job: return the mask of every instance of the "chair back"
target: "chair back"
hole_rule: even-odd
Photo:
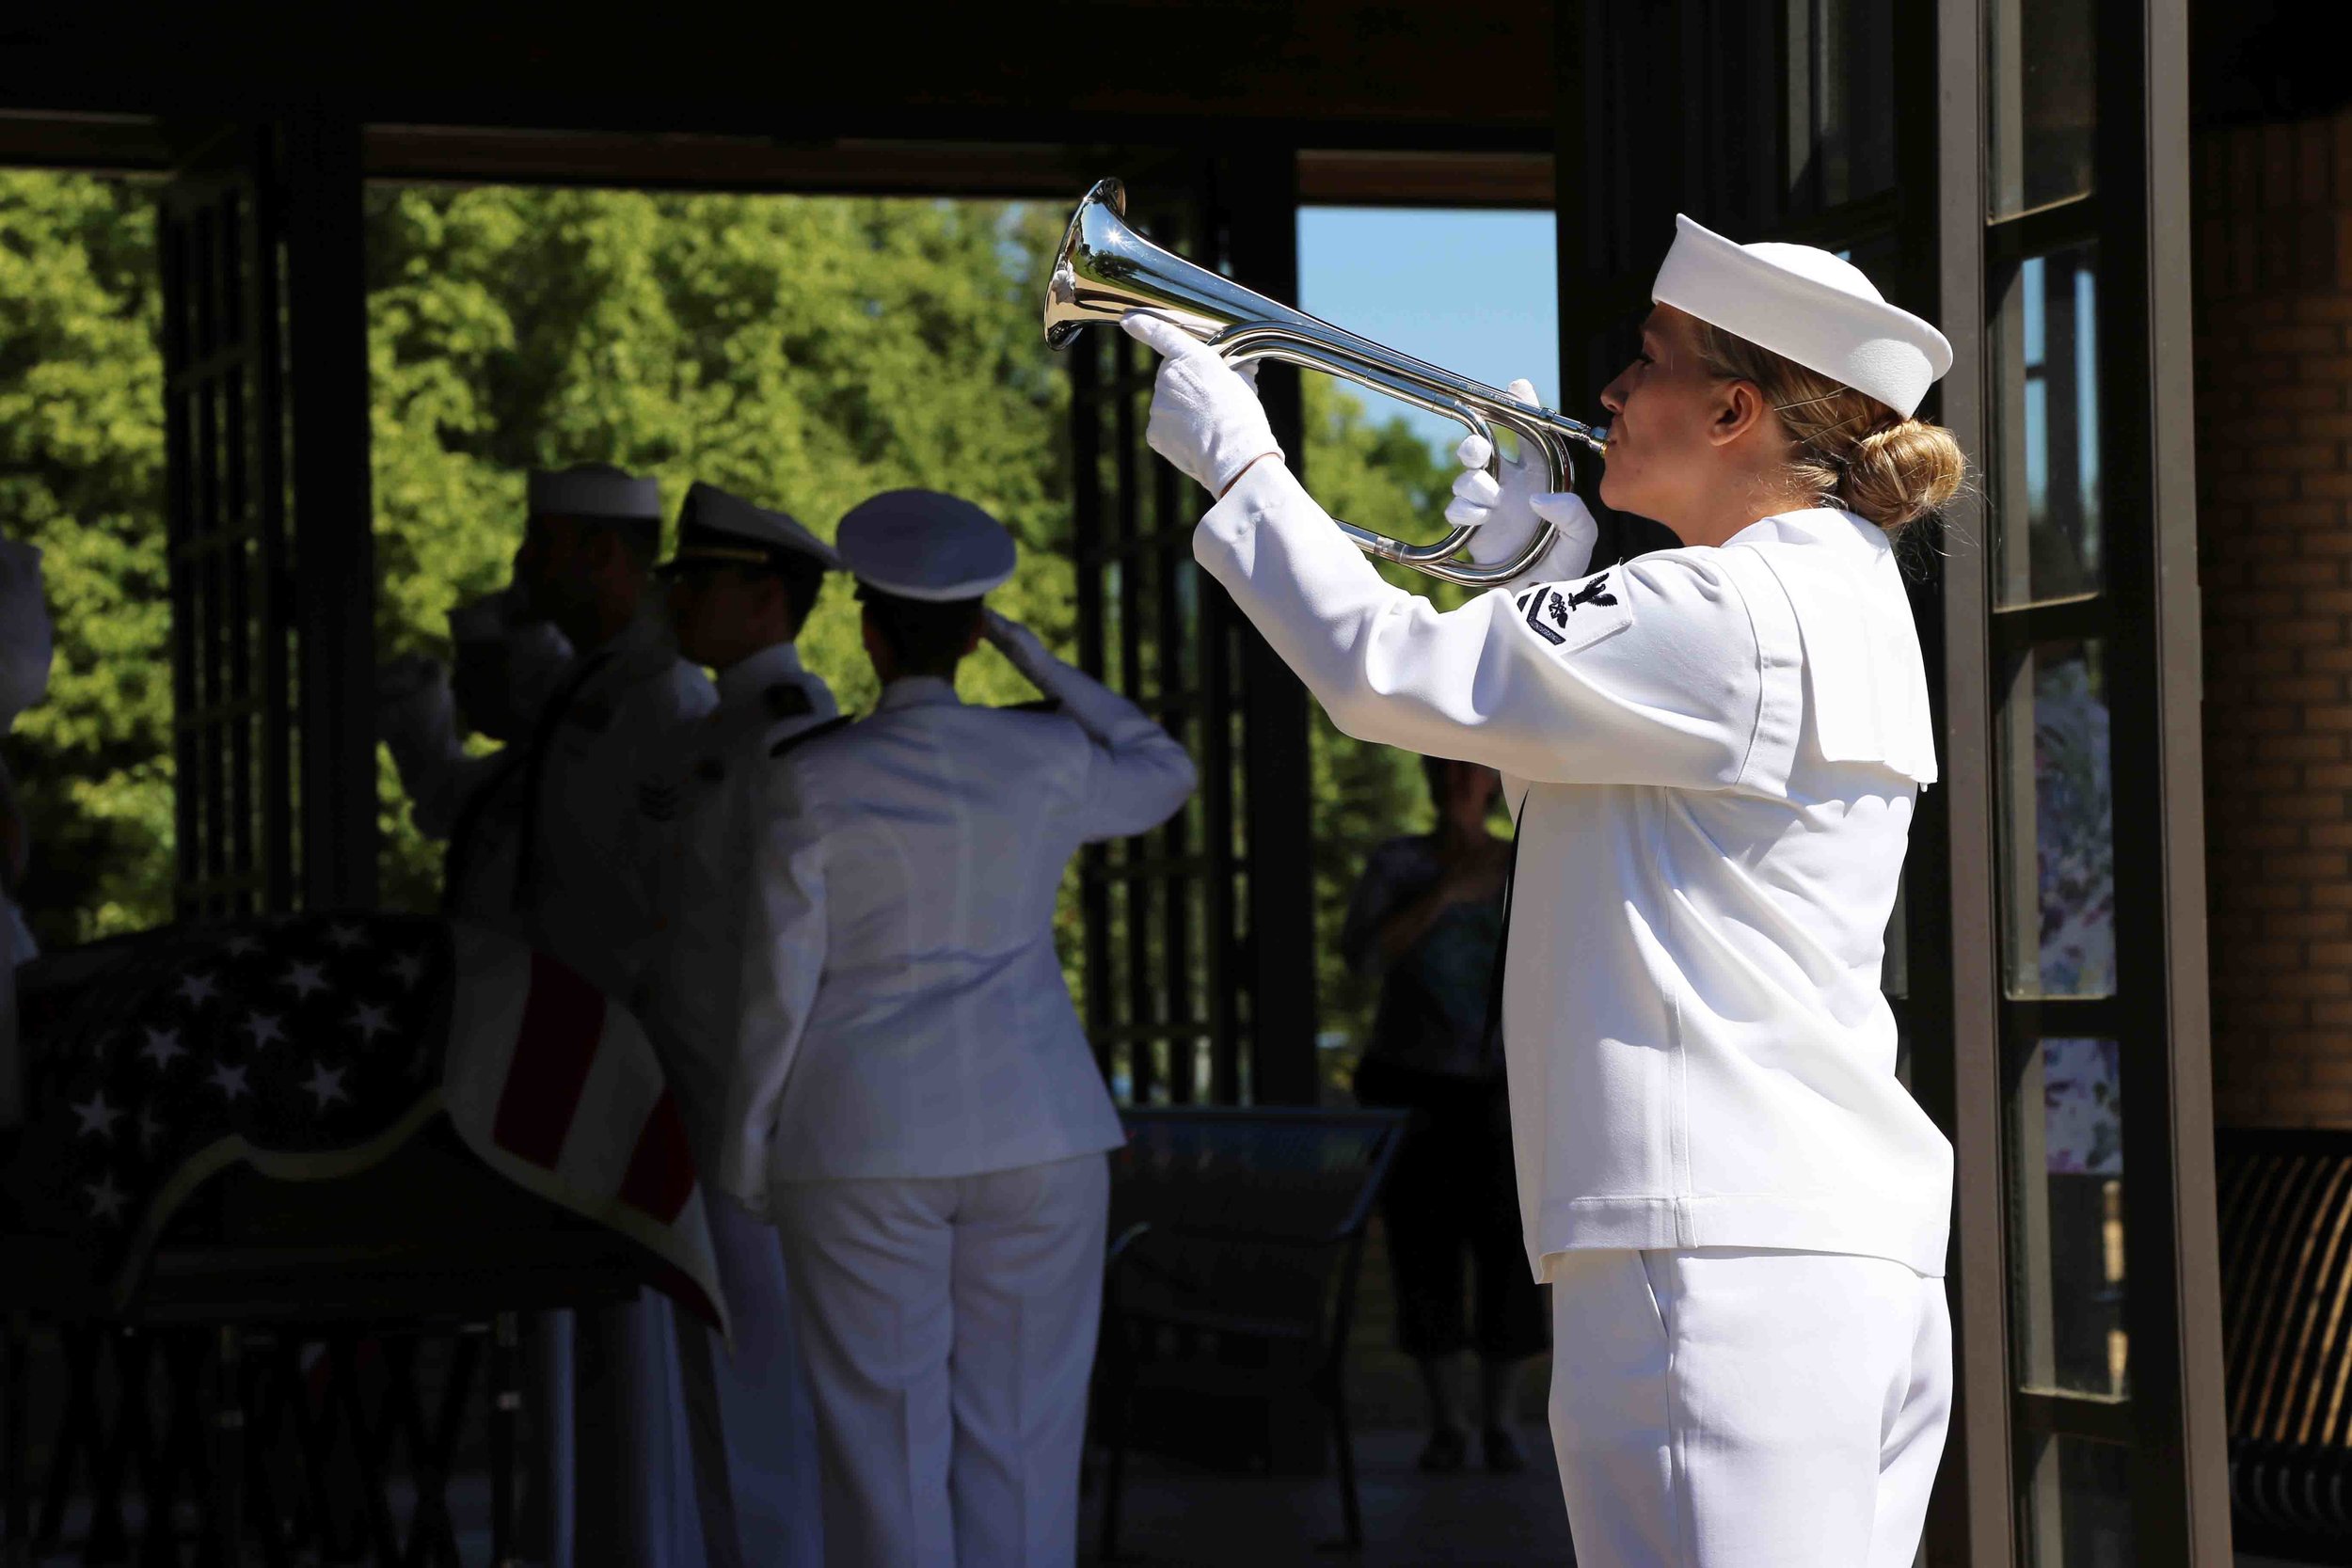
[[[2233,1504],[2241,1544],[2259,1549],[2313,1551],[2328,1544],[2352,1546],[2352,1131],[2227,1130],[2218,1134],[2217,1176]]]

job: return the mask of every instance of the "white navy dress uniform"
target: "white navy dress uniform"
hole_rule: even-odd
[[[633,998],[655,935],[652,883],[637,824],[638,784],[680,728],[716,706],[710,681],[678,657],[660,621],[649,611],[601,647],[577,652],[543,701],[517,690],[513,705],[532,710],[528,736],[491,756],[453,768],[437,800],[452,827],[445,895],[452,914],[504,928],[568,963],[617,1002]],[[650,1291],[625,1307],[545,1316],[536,1348],[543,1445],[533,1463],[545,1484],[534,1517],[550,1567],[679,1568],[701,1560],[702,1545],[670,1306]],[[658,483],[600,464],[531,474],[531,512],[660,529]],[[415,728],[431,736],[438,719]]]
[[[893,680],[872,717],[777,757],[760,823],[740,1037],[720,1184],[779,1226],[817,1405],[824,1478],[826,1561],[842,1568],[1069,1564],[1073,1560],[1086,1394],[1099,1316],[1109,1149],[1122,1132],[1064,985],[1051,933],[1057,887],[1080,845],[1145,831],[1176,811],[1195,784],[1186,752],[1138,708],[1051,656],[1024,629],[992,617],[988,633],[1058,711],[966,707],[944,679]],[[976,600],[1013,570],[1012,540],[976,505],[927,491],[879,496],[850,513],[836,537],[847,566],[870,589],[904,599]]]
[[[1288,471],[1256,411],[1202,350],[1161,323],[1130,319],[1129,329],[1168,355],[1151,439],[1222,497],[1198,526],[1194,551],[1349,735],[1500,768],[1520,832],[1502,1022],[1530,1265],[1554,1291],[1553,1426],[1578,1560],[1591,1568],[1909,1564],[1949,1414],[1949,1331],[1942,1286],[1952,1177],[1949,1146],[1896,1079],[1896,1025],[1880,990],[1883,947],[1917,789],[1936,777],[1924,669],[1899,572],[1880,529],[1836,509],[1765,517],[1720,546],[1666,550],[1582,576],[1593,524],[1572,495],[1535,498],[1565,533],[1540,570],[1447,614],[1383,581]],[[1867,392],[1907,416],[1950,358],[1940,333],[1887,304],[1850,264],[1804,246],[1737,246],[1685,220],[1655,296]],[[1481,541],[1481,557],[1505,560],[1529,538],[1530,515],[1515,537]]]
[[[0,539],[0,736],[5,736],[22,712],[40,703],[46,692],[54,653],[53,626],[45,602],[39,547]],[[24,1117],[24,1082],[16,1001],[15,968],[38,956],[38,950],[13,895],[0,895],[0,1130],[19,1125]]]
[[[718,673],[718,707],[688,726],[670,759],[641,786],[640,816],[652,859],[658,934],[642,990],[641,1014],[660,1054],[700,1170],[715,1170],[721,1146],[743,963],[746,846],[753,841],[761,784],[775,748],[834,722],[839,709],[826,683],[803,668],[795,645],[781,641]],[[674,1313],[705,1545],[713,1568],[815,1568],[822,1560],[815,1418],[802,1367],[783,1259],[772,1227],[707,1182],[704,1201],[735,1335],[732,1347],[701,1323]],[[682,512],[678,548],[664,572],[714,562],[757,567],[794,558],[837,570],[836,552],[789,515],[755,506],[711,485],[695,484]]]

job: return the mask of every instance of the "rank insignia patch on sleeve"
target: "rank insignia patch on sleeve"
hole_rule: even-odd
[[[1611,573],[1604,572],[1581,584],[1545,585],[1523,594],[1516,600],[1527,626],[1555,649],[1571,653],[1630,623],[1630,611],[1611,588]]]

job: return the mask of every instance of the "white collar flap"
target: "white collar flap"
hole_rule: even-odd
[[[1880,763],[1925,785],[1938,777],[1932,718],[1917,633],[1895,553],[1882,531],[1858,516],[1827,508],[1770,516],[1737,534],[1724,547],[1748,547],[1769,566],[1791,603],[1804,642],[1807,700],[1819,745],[1825,761]]]

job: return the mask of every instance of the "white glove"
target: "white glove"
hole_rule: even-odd
[[[1021,673],[1042,690],[1049,689],[1043,677],[1056,662],[1035,633],[1025,626],[992,610],[983,610],[983,636]]]
[[[1502,458],[1498,465],[1500,479],[1486,470],[1495,450],[1486,438],[1471,434],[1461,442],[1454,455],[1465,470],[1453,484],[1454,499],[1446,506],[1445,520],[1453,527],[1476,529],[1465,547],[1471,560],[1482,566],[1499,565],[1521,555],[1546,522],[1555,525],[1564,542],[1581,549],[1583,560],[1597,538],[1597,524],[1574,492],[1548,492],[1541,488],[1548,475],[1528,460],[1523,448],[1518,458]],[[1513,382],[1506,390],[1514,399],[1532,404],[1540,404],[1534,383],[1524,378]],[[1549,562],[1560,552],[1557,544],[1544,557]]]
[[[1228,366],[1214,350],[1164,319],[1141,310],[1125,315],[1120,325],[1129,335],[1163,356],[1146,433],[1148,445],[1218,498],[1251,463],[1265,455],[1283,456],[1250,380]]]

